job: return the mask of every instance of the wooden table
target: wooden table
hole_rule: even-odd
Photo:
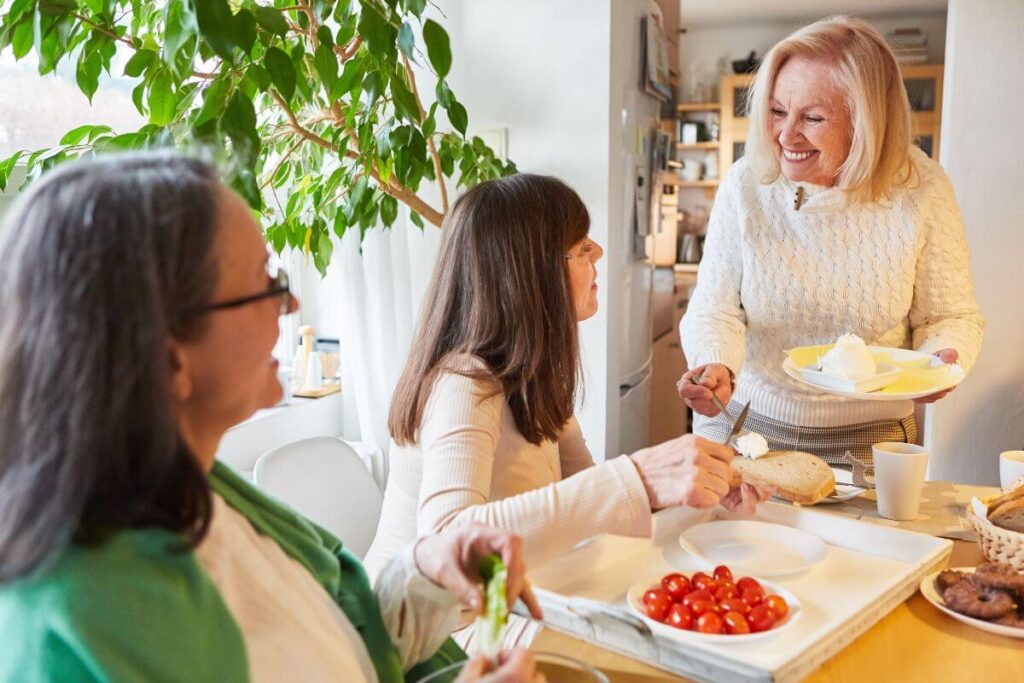
[[[1001,683],[1024,680],[1024,641],[986,633],[950,618],[936,609],[918,592],[805,680],[815,682],[847,682],[854,683],[890,681],[989,681]],[[662,671],[595,645],[549,629],[544,629],[534,639],[530,649],[557,652],[586,661],[602,669],[613,683],[653,683],[689,680]],[[955,541],[949,567],[974,566],[984,561],[977,544]]]

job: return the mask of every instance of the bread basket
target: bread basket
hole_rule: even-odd
[[[969,505],[967,511],[967,518],[970,524],[977,534],[979,543],[985,557],[991,562],[1010,567],[1019,573],[1024,573],[1024,533],[1017,532],[997,526],[987,519],[977,515]]]

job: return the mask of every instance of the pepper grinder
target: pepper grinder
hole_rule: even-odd
[[[308,384],[307,379],[309,364],[310,354],[313,348],[314,328],[309,325],[303,325],[298,330],[301,340],[296,366],[295,368],[298,387],[303,389]]]

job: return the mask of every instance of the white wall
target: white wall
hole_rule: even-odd
[[[688,32],[680,36],[680,71],[682,81],[680,95],[684,94],[691,77],[690,64],[697,65],[698,81],[720,74],[723,65],[731,73],[731,60],[744,58],[754,49],[760,58],[776,43],[797,29],[822,17],[808,16],[799,20],[764,20],[754,16],[748,21],[724,24],[689,27]],[[910,15],[860,16],[884,34],[898,27],[918,26],[928,37],[929,63],[943,63],[946,39],[946,15],[942,12]],[[686,0],[682,0],[681,23],[687,27]],[[856,14],[856,2],[850,1],[849,13]]]
[[[1024,50],[1021,46],[1024,4],[1018,0],[950,0],[944,92],[941,161],[952,180],[964,219],[971,253],[977,296],[987,322],[986,338],[978,364],[964,385],[934,408],[924,440],[933,450],[930,478],[994,484],[998,481],[998,453],[1003,450],[1024,448],[1024,265],[1024,129],[1019,118],[1024,107]]]
[[[442,0],[437,3],[444,16],[440,19],[451,37],[453,64],[448,82],[469,113],[470,132],[507,127],[509,155],[521,171],[548,173],[562,178],[581,195],[592,217],[591,236],[607,247],[611,217],[620,215],[610,204],[609,147],[610,10],[611,0]],[[618,390],[616,376],[609,366],[609,340],[616,316],[614,296],[609,297],[608,257],[598,263],[599,313],[580,327],[585,359],[586,402],[577,415],[592,452],[600,459],[610,444],[617,444],[614,404]]]

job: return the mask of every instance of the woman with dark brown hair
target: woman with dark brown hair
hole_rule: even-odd
[[[372,576],[395,549],[437,530],[477,520],[523,535],[525,557],[534,565],[561,553],[588,537],[602,533],[642,536],[650,532],[652,510],[679,505],[707,508],[719,503],[751,511],[764,494],[751,487],[729,488],[733,449],[689,435],[595,465],[573,413],[581,376],[577,323],[597,313],[596,263],[604,251],[588,237],[589,215],[578,194],[556,178],[522,174],[477,185],[458,200],[446,220],[441,251],[409,359],[397,387],[390,412],[390,474],[377,535],[364,563]]]

